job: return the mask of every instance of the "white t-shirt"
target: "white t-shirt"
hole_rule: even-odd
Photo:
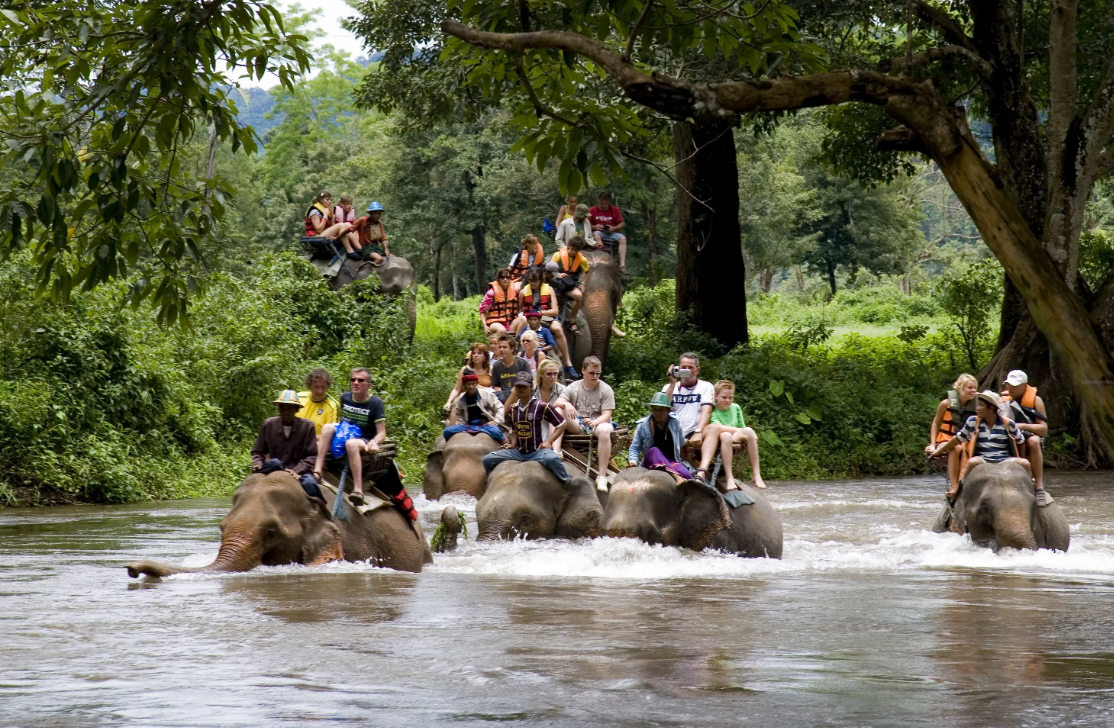
[[[595,389],[589,391],[584,385],[584,380],[577,380],[564,388],[558,399],[569,401],[577,411],[579,417],[584,420],[593,419],[599,416],[603,410],[614,410],[616,406],[613,389],[605,382],[601,381]]]
[[[696,384],[690,388],[678,382],[675,387],[672,396],[672,410],[678,421],[686,438],[695,432],[700,420],[701,410],[704,405],[714,406],[714,389],[712,383],[702,380],[697,380]],[[666,392],[669,385],[664,385],[661,391]]]

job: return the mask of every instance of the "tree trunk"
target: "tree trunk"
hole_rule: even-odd
[[[797,286],[799,292],[804,292],[805,286],[802,268],[800,264],[796,264],[795,267],[795,274]]]
[[[773,267],[766,267],[761,274],[761,288],[763,292],[767,294],[771,292],[774,273]]]
[[[441,296],[441,256],[443,245],[438,245],[434,242],[430,244],[432,264],[431,286],[433,290],[433,296],[435,301],[439,301]]]
[[[828,280],[830,288],[830,295],[829,300],[835,297],[837,291],[836,276],[836,267],[835,263],[828,261],[826,265]]]
[[[739,221],[738,172],[732,125],[728,122],[709,122],[696,125],[677,121],[673,126],[674,155],[678,188],[675,192],[678,214],[676,285],[676,304],[678,311],[685,311],[697,328],[709,334],[726,347],[731,348],[748,340],[744,283],[746,278]]]
[[[649,256],[649,269],[651,284],[655,286],[659,283],[659,265],[660,267],[658,232],[657,226],[658,215],[656,206],[651,204],[642,204],[641,211],[647,229],[647,244]],[[654,192],[652,182],[647,185],[649,191]]]
[[[457,261],[457,253],[459,241],[454,235],[450,250],[450,266],[452,293],[454,301],[460,301],[459,279]]]
[[[475,270],[477,290],[483,291],[489,281],[487,274],[486,227],[481,223],[473,227],[470,232],[474,251],[475,261]]]

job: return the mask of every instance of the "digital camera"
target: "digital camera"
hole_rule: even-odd
[[[672,375],[676,378],[680,380],[686,379],[691,376],[692,372],[691,368],[684,368],[678,365],[674,365],[672,371]]]

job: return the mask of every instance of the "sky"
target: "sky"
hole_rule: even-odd
[[[317,23],[318,28],[325,32],[325,36],[313,42],[314,48],[329,44],[355,58],[366,54],[361,41],[353,34],[340,27],[340,21],[344,18],[357,15],[356,11],[344,0],[297,0],[302,9],[311,10],[318,9],[322,11]],[[265,88],[270,88],[278,83],[278,78],[268,74],[259,85]],[[295,3],[280,2],[275,5],[281,10]]]

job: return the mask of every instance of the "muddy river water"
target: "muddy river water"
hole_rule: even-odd
[[[0,726],[269,726],[319,723],[416,727],[433,725],[680,726],[924,725],[929,726],[1114,725],[1114,503],[1110,473],[1049,474],[1049,485],[1073,525],[1071,552],[992,553],[956,535],[928,532],[944,486],[938,478],[772,484],[768,494],[784,521],[785,560],[754,560],[650,546],[631,541],[466,543],[420,575],[399,574],[361,564],[263,568],[244,574],[188,574],[153,583],[129,580],[121,564],[137,556],[201,566],[214,556],[226,500],[0,511]],[[441,505],[417,499],[429,534]],[[467,513],[475,533],[473,500],[448,498]]]

